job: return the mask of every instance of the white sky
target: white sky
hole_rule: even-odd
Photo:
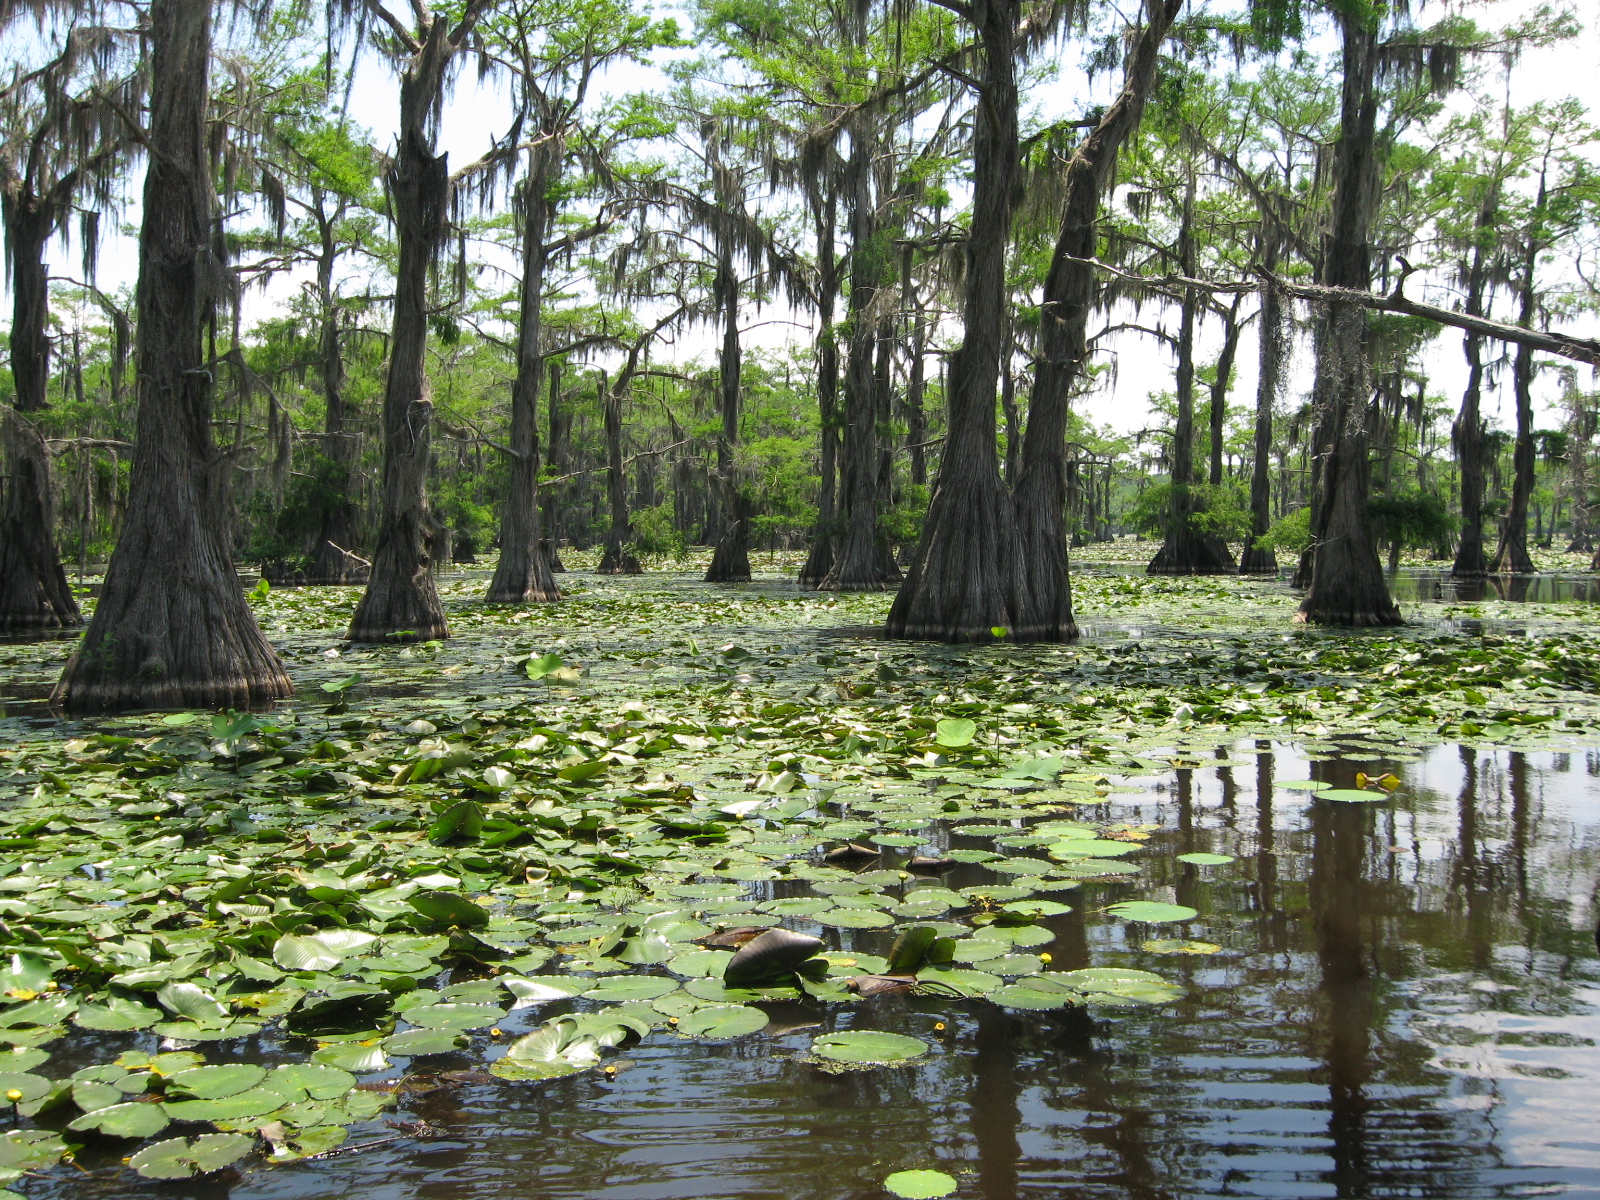
[[[1092,421],[1126,432],[1150,425],[1149,394],[1172,389],[1173,357],[1164,343],[1135,334],[1120,334],[1106,349],[1117,362],[1116,384],[1084,399],[1079,406]],[[1515,105],[1575,96],[1600,117],[1600,23],[1591,19],[1578,39],[1556,47],[1528,52],[1511,74],[1510,100]],[[456,167],[479,156],[507,125],[510,107],[497,83],[480,84],[475,70],[467,66],[443,115],[440,144]],[[372,130],[379,145],[391,144],[397,115],[398,85],[390,70],[374,53],[364,55],[352,92],[351,118]],[[1087,104],[1107,101],[1117,80],[1105,74],[1089,90],[1080,67],[1081,45],[1070,44],[1064,49],[1059,79],[1030,98],[1046,116],[1079,111]],[[1460,334],[1446,329],[1423,355],[1432,393],[1457,401],[1465,381]],[[797,316],[769,308],[751,315],[747,344],[772,346],[815,340],[812,331],[782,317]],[[132,282],[137,267],[134,239],[114,233],[100,255],[100,284],[109,291]],[[1253,322],[1239,350],[1231,400],[1238,406],[1252,403],[1256,379],[1256,348]],[[1465,5],[1468,14],[1489,27],[1506,24],[1528,11],[1527,0],[1495,0]],[[606,90],[618,93],[662,86],[663,76],[653,69],[630,67],[608,76]],[[251,300],[250,318],[266,317],[299,283],[285,277]],[[1512,422],[1508,380],[1485,397],[1485,412],[1504,426]],[[697,331],[681,338],[670,358],[709,354],[712,335]],[[1536,403],[1544,410],[1560,389],[1555,371],[1546,371],[1537,382]],[[1198,356],[1201,363],[1214,358],[1221,335],[1214,324],[1202,327]],[[1447,306],[1452,298],[1443,289],[1413,280],[1409,293]],[[1301,345],[1290,390],[1309,387],[1309,350]],[[54,270],[69,277],[78,274],[77,253],[56,249]],[[1141,319],[1172,324],[1177,318],[1147,305]],[[1597,324],[1591,318],[1565,326],[1572,332],[1592,333]],[[138,220],[137,196],[123,217],[130,224]],[[1583,370],[1578,385],[1593,389],[1597,381]],[[1469,103],[1463,94],[1454,103]],[[1498,78],[1488,85],[1500,89]]]

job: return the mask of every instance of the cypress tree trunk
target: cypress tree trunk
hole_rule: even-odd
[[[211,26],[210,0],[154,0],[150,10],[152,88],[138,288],[138,414],[127,513],[94,617],[55,689],[51,702],[76,713],[154,707],[243,708],[288,696],[293,687],[247,604],[229,553],[227,481],[212,434],[212,371],[203,337],[225,269],[218,233],[206,137]]]
[[[402,77],[398,148],[386,178],[399,243],[389,367],[382,414],[384,449],[380,522],[370,581],[352,619],[347,637],[356,642],[427,640],[450,636],[435,586],[429,545],[434,523],[426,495],[433,412],[426,362],[428,278],[446,235],[451,186],[446,155],[435,154],[434,116],[440,104],[446,70],[466,31],[461,29],[453,40],[442,16],[430,23],[425,40],[408,61]]]
[[[309,584],[342,585],[366,583],[370,576],[370,563],[354,554],[358,517],[351,480],[355,446],[348,429],[344,393],[345,373],[333,276],[339,252],[335,236],[336,215],[323,214],[320,202],[317,211],[320,245],[317,261],[317,288],[322,320],[319,353],[325,408],[325,456],[332,465],[334,500],[324,512],[305,581]]]
[[[1039,640],[1065,640],[1078,636],[1072,608],[1064,512],[1066,492],[1065,441],[1070,396],[1087,354],[1087,323],[1099,289],[1091,261],[1098,251],[1097,213],[1120,147],[1137,126],[1154,80],[1160,49],[1183,0],[1146,0],[1146,22],[1126,60],[1123,90],[1077,149],[1067,167],[1061,223],[1044,289],[1039,351],[1030,401],[1019,477],[1012,488],[1028,594],[1035,600]]]
[[[719,379],[722,434],[718,444],[718,483],[722,493],[722,527],[705,579],[709,582],[750,582],[751,570],[748,555],[749,521],[749,503],[741,486],[734,460],[734,448],[738,444],[742,385],[742,354],[738,327],[739,299],[738,280],[731,257],[724,256],[718,266],[718,286],[725,325],[719,361]]]
[[[48,305],[48,273],[44,258],[45,247],[59,220],[60,209],[21,190],[7,189],[0,196],[13,305],[10,352],[15,392],[12,411],[3,412],[3,441],[10,478],[3,481],[4,508],[0,513],[0,632],[42,631],[79,625],[83,621],[67,579],[55,538],[55,512],[51,456],[34,421],[47,407],[49,368]]]
[[[1224,481],[1224,443],[1227,394],[1230,388],[1240,334],[1238,311],[1243,296],[1236,296],[1232,306],[1223,314],[1224,328],[1224,340],[1217,363],[1215,381],[1211,388],[1209,415],[1210,452],[1209,483],[1212,488],[1220,488]]]
[[[1370,476],[1367,427],[1369,388],[1366,314],[1356,306],[1336,301],[1327,304],[1319,339],[1315,394],[1318,417],[1317,445],[1323,459],[1317,502],[1312,505],[1313,565],[1309,591],[1300,609],[1301,618],[1312,623],[1357,626],[1392,626],[1403,622],[1391,598],[1366,518]],[[1375,100],[1373,82],[1378,55],[1377,34],[1359,15],[1340,13],[1337,17],[1342,33],[1343,75],[1339,137],[1334,154],[1335,183],[1332,226],[1324,248],[1323,281],[1332,286],[1368,290],[1371,270],[1370,224],[1376,192]]]
[[[926,332],[920,307],[914,311],[906,398],[908,455],[911,482],[918,486],[925,486],[927,481],[926,448],[928,428],[925,408],[926,376]]]
[[[1488,570],[1483,533],[1483,509],[1485,493],[1484,427],[1480,412],[1483,369],[1481,358],[1482,337],[1469,332],[1462,343],[1470,372],[1458,417],[1452,428],[1452,441],[1460,475],[1461,533],[1451,575],[1457,577],[1480,577]],[[1473,316],[1484,316],[1487,268],[1484,240],[1498,220],[1498,189],[1490,187],[1480,208],[1475,226],[1475,241],[1467,277],[1466,313]]]
[[[1239,574],[1278,574],[1278,565],[1271,547],[1257,548],[1257,540],[1267,533],[1271,523],[1270,508],[1271,490],[1270,473],[1274,412],[1287,348],[1286,327],[1281,295],[1274,287],[1268,286],[1262,290],[1262,308],[1259,316],[1260,342],[1258,380],[1254,433],[1254,450],[1250,490],[1251,532],[1240,558]],[[1268,274],[1276,271],[1276,241],[1270,235],[1263,260]]]
[[[849,331],[844,378],[844,404],[838,505],[840,525],[833,561],[822,588],[843,591],[882,591],[893,581],[884,571],[887,554],[878,532],[881,492],[879,428],[881,390],[876,368],[880,338],[873,305],[883,285],[887,261],[879,244],[871,175],[874,140],[869,114],[859,114],[851,130],[851,149],[845,176],[850,226],[850,276],[846,323]]]
[[[981,88],[973,135],[973,206],[965,252],[964,339],[950,361],[947,440],[937,483],[913,562],[885,624],[887,637],[976,643],[1004,636],[1018,640],[1056,640],[1065,634],[1056,612],[1041,612],[1030,587],[1029,566],[1015,508],[1001,481],[996,443],[996,395],[1006,316],[1005,259],[1014,207],[1018,161],[1016,46],[1017,0],[979,0],[972,6],[982,49]],[[1058,530],[1061,522],[1061,491],[1053,496]],[[1064,539],[1059,550],[1064,576]]]
[[[546,255],[544,240],[552,208],[547,195],[558,180],[563,150],[558,140],[548,135],[530,150],[530,171],[523,190],[523,259],[517,353],[517,373],[513,384],[510,441],[510,482],[502,507],[499,561],[486,596],[487,602],[507,604],[554,601],[560,598],[541,539],[539,495],[540,450],[538,434],[537,395],[545,379],[541,346],[541,307]]]
[[[1171,466],[1171,501],[1164,543],[1148,567],[1146,573],[1176,575],[1228,573],[1234,570],[1234,561],[1220,538],[1196,530],[1193,519],[1198,510],[1192,487],[1195,483],[1194,458],[1194,338],[1199,299],[1193,287],[1185,290],[1182,302],[1175,387],[1177,412],[1169,457]],[[1196,273],[1193,222],[1196,181],[1192,168],[1186,183],[1179,239],[1180,272],[1191,277]]]
[[[1516,437],[1513,456],[1513,485],[1507,514],[1496,555],[1490,569],[1494,574],[1532,574],[1537,571],[1527,550],[1528,510],[1535,482],[1535,447],[1533,442],[1531,387],[1533,371],[1533,351],[1525,345],[1519,345],[1515,353],[1512,376],[1516,407]],[[1530,235],[1524,256],[1519,324],[1531,329],[1535,305],[1534,278],[1538,249],[1538,242]],[[1545,199],[1542,182],[1537,206],[1542,209]]]
[[[627,499],[625,474],[622,457],[622,398],[631,381],[631,371],[620,374],[615,387],[606,387],[602,373],[601,390],[604,408],[604,425],[607,453],[607,498],[610,521],[597,574],[632,575],[643,573],[641,565],[628,548],[632,536]]]
[[[801,588],[812,589],[820,587],[833,567],[835,538],[837,471],[839,439],[837,405],[838,371],[838,347],[833,318],[838,287],[838,273],[834,243],[837,208],[837,193],[830,185],[825,201],[817,205],[814,212],[818,250],[818,319],[820,328],[817,363],[817,389],[820,431],[820,473],[818,518],[807,560],[797,577]]]
[[[571,415],[563,401],[562,392],[562,361],[558,358],[550,358],[548,368],[549,388],[548,398],[549,452],[552,469],[560,476],[569,468]],[[541,546],[551,573],[565,573],[566,569],[559,555],[559,544],[561,536],[560,507],[561,499],[566,493],[567,484],[553,483],[543,489]]]

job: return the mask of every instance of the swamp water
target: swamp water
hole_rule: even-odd
[[[214,1064],[344,1062],[364,1087],[413,1076],[386,1112],[351,1121],[344,1154],[268,1166],[255,1156],[192,1179],[141,1179],[119,1162],[143,1143],[74,1133],[78,1164],[44,1168],[12,1185],[30,1197],[551,1197],[617,1200],[875,1200],[891,1172],[933,1168],[954,1177],[959,1198],[1600,1195],[1600,972],[1594,936],[1600,864],[1600,772],[1588,610],[1566,603],[1531,618],[1505,604],[1411,610],[1417,629],[1398,636],[1341,638],[1285,629],[1292,600],[1278,585],[1107,576],[1079,581],[1080,605],[1106,632],[1073,649],[897,647],[827,632],[870,622],[878,597],[831,603],[780,588],[709,589],[681,578],[595,584],[527,634],[461,602],[453,643],[428,652],[330,650],[342,611],[327,593],[273,594],[303,706],[272,729],[197,738],[148,716],[94,726],[135,746],[95,747],[87,726],[51,727],[27,711],[7,720],[6,822],[68,812],[103,883],[188,862],[192,887],[214,858],[353,875],[345,847],[370,837],[417,879],[482,900],[510,967],[398,963],[425,933],[364,959],[250,984],[303,1006],[359,978],[401,995],[483,979],[498,1035],[413,1009],[350,1032],[284,1038],[276,1024],[229,1039],[159,1024],[121,1033],[0,1024],[51,1053],[33,1072],[56,1080],[124,1053],[188,1046]],[[610,812],[650,871],[605,875],[590,843],[509,841],[511,857],[555,863],[594,890],[498,882],[484,858],[496,813],[544,798],[576,833],[578,812]],[[762,997],[719,988],[688,933],[776,921],[825,940],[829,978]],[[646,1026],[573,1073],[537,1080],[484,1074],[512,1041],[566,1013],[624,1011]],[[482,806],[485,833],[436,840],[391,824],[419,787],[392,779],[436,741],[477,755],[429,781],[434,793]],[[956,939],[950,965],[922,965],[918,990],[842,996],[838,981],[884,970],[898,931],[921,924]],[[511,748],[536,726],[571,749],[604,728],[608,770],[565,782]],[[659,979],[666,994],[547,997],[518,1008],[495,979]],[[349,879],[366,906],[324,911],[296,891],[310,924],[411,931],[394,896]],[[897,1065],[845,1064],[816,1052],[826,1034],[868,1030],[903,1035],[919,1047]],[[142,900],[145,929],[181,931],[132,886],[56,905],[83,923]],[[686,1038],[672,1022],[737,1004],[766,1018],[747,1034]],[[669,849],[647,830],[663,775],[695,789]],[[555,646],[588,674],[567,688],[523,680],[516,659]],[[195,935],[248,943],[263,974],[281,934],[217,915]],[[319,781],[282,749],[341,739],[347,780]],[[1065,992],[1049,982],[1103,967],[1151,973],[1163,982]],[[38,686],[62,648],[19,648],[7,664],[15,692]],[[137,822],[190,815],[189,845],[161,850]],[[5,879],[49,879],[41,846],[9,848]],[[220,960],[192,976],[225,1001],[247,990]],[[616,722],[630,715],[678,740],[652,756]],[[880,850],[878,860],[828,867],[817,851],[849,841]],[[500,792],[466,780],[495,757],[520,778]],[[436,1053],[403,1054],[407,1027],[449,1034]],[[63,1131],[79,1112],[70,1102],[16,1124]],[[682,921],[655,956],[641,913]],[[330,714],[307,694],[360,673]],[[910,854],[952,859],[940,875],[901,873]],[[205,1134],[212,1126],[176,1120],[153,1137]],[[338,1038],[387,1049],[363,1065]],[[134,943],[139,925],[98,931]]]

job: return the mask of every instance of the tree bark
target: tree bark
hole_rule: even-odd
[[[503,501],[498,564],[485,599],[490,603],[511,604],[560,600],[560,594],[543,547],[539,495],[540,452],[537,401],[545,376],[542,352],[542,298],[546,259],[544,240],[553,208],[548,195],[559,180],[563,149],[558,138],[547,135],[529,151],[529,173],[523,189],[522,266],[516,376],[513,385],[509,448],[511,452],[509,487]]]
[[[1535,449],[1533,437],[1531,387],[1533,372],[1533,349],[1524,343],[1516,348],[1512,373],[1516,410],[1516,436],[1513,457],[1513,485],[1506,519],[1502,527],[1500,541],[1490,572],[1497,574],[1532,574],[1537,572],[1527,549],[1528,510],[1535,482]],[[1536,301],[1534,285],[1539,243],[1531,232],[1523,256],[1519,324],[1531,329]],[[1542,181],[1536,211],[1544,207],[1545,193]]]
[[[749,503],[739,478],[734,456],[739,437],[742,385],[742,353],[739,331],[739,292],[738,279],[731,256],[724,255],[718,266],[718,286],[724,323],[724,333],[719,359],[719,383],[722,430],[718,445],[718,484],[722,493],[722,526],[705,579],[709,582],[750,582],[751,570],[748,555],[749,525]]]
[[[832,568],[834,559],[839,437],[837,405],[838,373],[838,343],[833,321],[838,285],[838,272],[834,242],[837,211],[837,193],[830,185],[825,200],[815,206],[814,213],[818,251],[818,311],[817,390],[820,432],[820,474],[818,516],[806,562],[797,577],[800,586],[809,590],[820,587]]]
[[[355,457],[355,445],[349,429],[344,392],[345,376],[334,273],[339,255],[335,224],[340,213],[324,213],[320,196],[316,214],[320,243],[317,261],[317,292],[322,324],[318,346],[325,408],[324,454],[331,466],[334,500],[324,511],[306,577],[307,584],[334,585],[365,584],[370,577],[370,563],[354,554],[359,514],[354,499],[352,468]]]
[[[1210,458],[1209,469],[1209,485],[1219,489],[1224,483],[1224,446],[1227,396],[1231,386],[1233,370],[1241,332],[1238,313],[1242,297],[1236,296],[1233,303],[1223,315],[1224,327],[1224,340],[1217,363],[1215,380],[1211,387],[1209,411]]]
[[[68,582],[55,537],[55,511],[52,459],[35,420],[47,408],[50,348],[48,332],[48,272],[44,257],[45,246],[60,220],[61,207],[19,188],[0,193],[13,306],[10,353],[15,393],[12,410],[3,413],[3,439],[10,478],[3,481],[4,508],[0,512],[0,632],[18,633],[80,626],[83,620]]]
[[[1005,260],[1015,202],[1019,155],[1015,42],[1019,0],[978,0],[972,7],[982,50],[981,87],[973,134],[973,205],[965,252],[964,339],[950,361],[947,438],[935,491],[912,564],[887,618],[887,637],[952,642],[985,642],[1004,637],[1021,641],[1056,640],[1068,635],[1057,610],[1041,611],[1032,592],[1027,555],[1014,507],[1000,477],[996,440],[996,395],[1006,316]],[[1063,583],[1065,550],[1059,468],[1052,496]]]
[[[876,366],[880,339],[877,301],[890,265],[880,244],[872,186],[872,160],[875,140],[871,113],[859,113],[851,130],[851,149],[845,172],[845,189],[850,227],[850,276],[846,312],[848,339],[844,377],[844,405],[840,463],[839,528],[832,565],[821,588],[840,591],[882,591],[892,580],[884,572],[885,549],[879,533],[880,496],[879,390]]]
[[[562,359],[552,357],[548,362],[549,393],[548,398],[549,452],[551,467],[558,476],[567,472],[570,464],[570,439],[571,415],[562,398]],[[541,548],[552,573],[565,573],[566,569],[559,555],[561,502],[566,493],[564,484],[554,483],[543,489]]]
[[[1183,293],[1177,350],[1176,389],[1176,418],[1169,455],[1171,500],[1164,543],[1146,570],[1151,575],[1190,575],[1231,573],[1236,566],[1220,537],[1197,530],[1193,521],[1198,509],[1194,492],[1194,334],[1200,298],[1193,287]],[[1179,238],[1180,270],[1185,277],[1195,276],[1193,229],[1196,177],[1191,167],[1186,184]]]
[[[1300,618],[1311,623],[1365,627],[1399,625],[1403,620],[1391,597],[1366,518],[1370,477],[1367,428],[1369,382],[1366,316],[1362,308],[1343,300],[1332,300],[1326,306],[1319,338],[1315,394],[1318,417],[1318,447],[1323,457],[1318,502],[1312,505],[1313,565],[1309,591],[1301,607]],[[1375,72],[1379,53],[1376,33],[1361,16],[1340,12],[1337,17],[1342,34],[1343,72],[1339,137],[1335,147],[1332,226],[1324,248],[1322,281],[1333,287],[1367,291],[1371,275],[1370,223],[1377,190]]]
[[[428,280],[446,235],[451,188],[447,155],[435,154],[434,116],[441,101],[447,68],[458,46],[442,16],[434,18],[421,47],[411,57],[402,76],[398,148],[386,178],[399,243],[389,367],[382,414],[384,448],[380,522],[370,581],[352,619],[347,637],[356,642],[428,640],[450,636],[436,590],[429,545],[434,523],[426,492],[434,408],[426,368]]]
[[[1259,318],[1259,360],[1250,497],[1251,513],[1251,530],[1240,558],[1239,573],[1277,575],[1279,567],[1272,547],[1258,548],[1257,541],[1267,533],[1271,523],[1270,501],[1271,495],[1270,467],[1274,414],[1287,352],[1287,330],[1281,292],[1269,286],[1263,290]],[[1276,238],[1269,233],[1264,255],[1269,272],[1275,269]]]
[[[210,0],[153,0],[150,12],[152,88],[138,286],[138,411],[127,514],[93,619],[52,694],[52,702],[74,713],[159,707],[244,708],[291,695],[292,685],[245,599],[230,555],[225,471],[212,435],[212,371],[203,340],[226,269],[211,182],[207,121],[211,23]]]
[[[1480,407],[1483,374],[1482,357],[1482,336],[1469,330],[1462,345],[1470,371],[1459,414],[1452,428],[1452,443],[1460,475],[1461,532],[1459,545],[1451,573],[1454,577],[1482,577],[1488,570],[1483,533],[1483,509],[1485,493],[1484,430]],[[1491,235],[1498,220],[1498,190],[1491,185],[1477,214],[1474,245],[1468,270],[1465,310],[1469,316],[1484,316],[1488,275],[1484,240]]]
[[[1027,420],[1019,478],[1012,489],[1028,595],[1036,605],[1039,640],[1069,640],[1079,633],[1073,616],[1064,512],[1066,492],[1065,446],[1070,397],[1087,355],[1087,324],[1099,290],[1092,261],[1098,247],[1097,214],[1120,148],[1138,124],[1155,78],[1160,49],[1183,0],[1146,0],[1146,22],[1126,60],[1123,89],[1075,152],[1067,167],[1061,222],[1044,288],[1039,350]]]
[[[615,387],[607,387],[603,372],[601,378],[607,458],[607,498],[610,521],[597,574],[632,575],[643,573],[641,565],[629,547],[632,539],[622,451],[622,409],[623,395],[631,382],[632,372],[625,372],[619,376]]]

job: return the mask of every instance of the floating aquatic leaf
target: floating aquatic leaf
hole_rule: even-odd
[[[1182,905],[1145,901],[1132,901],[1115,904],[1105,910],[1109,913],[1127,920],[1149,923],[1177,922],[1191,920],[1198,916],[1197,910]]]
[[[919,1039],[893,1033],[873,1031],[848,1031],[825,1035],[814,1040],[811,1047],[812,1053],[820,1057],[853,1064],[893,1064],[910,1060],[927,1053],[929,1045]]]
[[[1294,790],[1317,791],[1329,788],[1333,786],[1323,781],[1307,780],[1287,780],[1275,782],[1274,786],[1279,789]]]
[[[746,1005],[709,1005],[693,1011],[678,1021],[677,1032],[686,1036],[715,1039],[738,1037],[759,1031],[767,1026],[769,1018],[761,1009]]]
[[[1367,803],[1387,800],[1392,797],[1385,791],[1331,788],[1316,792],[1316,800],[1325,800],[1339,802]]]
[[[635,975],[619,975],[595,979],[591,988],[583,993],[586,998],[612,1002],[620,1002],[652,1000],[676,989],[676,981],[655,976]]]
[[[263,1067],[246,1064],[224,1064],[197,1067],[177,1072],[168,1077],[168,1086],[198,1099],[215,1099],[240,1093],[255,1087],[266,1077],[267,1071]]]
[[[442,1031],[457,1032],[491,1027],[507,1015],[506,1011],[493,1005],[453,1003],[446,1002],[407,1009],[401,1013],[402,1018],[411,1024]]]
[[[1175,954],[1208,955],[1220,952],[1223,947],[1218,944],[1207,942],[1176,939],[1157,939],[1140,943],[1140,949],[1146,952],[1160,954]]]
[[[410,895],[407,903],[436,927],[456,927],[464,929],[476,929],[488,925],[490,918],[488,911],[460,895],[442,890],[432,890]]]
[[[19,1130],[13,1129],[0,1136],[0,1171],[13,1178],[24,1171],[44,1169],[55,1164],[68,1151],[64,1141],[56,1132],[43,1130]]]
[[[728,963],[723,977],[729,985],[755,982],[791,974],[798,965],[824,948],[824,944],[821,939],[779,928],[767,930],[745,943]],[[885,924],[893,922],[885,917]]]
[[[335,1067],[353,1073],[363,1073],[386,1069],[390,1064],[380,1045],[357,1042],[345,1042],[325,1045],[316,1050],[312,1055],[313,1062]]]
[[[953,1194],[959,1185],[954,1178],[940,1171],[921,1169],[896,1172],[886,1178],[883,1185],[886,1191],[902,1200],[933,1200]]]
[[[1032,1010],[1049,1010],[1062,1008],[1072,1002],[1072,997],[1065,993],[1028,987],[1025,983],[1008,984],[990,993],[988,999],[1007,1007]]]
[[[1004,981],[997,975],[982,971],[960,968],[924,967],[917,975],[918,982],[935,992],[965,996],[980,996],[993,992],[1004,985]]]
[[[526,978],[511,976],[503,976],[500,983],[517,998],[519,1007],[577,996],[593,984],[592,980],[569,976],[542,976]]]
[[[360,952],[378,941],[375,935],[354,929],[335,929],[308,935],[284,935],[273,946],[273,959],[279,966],[291,971],[326,971],[336,966],[347,957]]]
[[[25,1072],[0,1072],[0,1095],[8,1105],[26,1104],[39,1099],[48,1094],[52,1087],[52,1082],[42,1076]]]
[[[97,1130],[105,1136],[123,1138],[145,1138],[160,1132],[168,1126],[170,1119],[161,1104],[123,1102],[92,1110],[69,1123],[68,1128],[78,1131]]]
[[[1177,856],[1176,861],[1188,864],[1214,866],[1227,864],[1236,860],[1231,856],[1211,853],[1196,852]]]
[[[147,1028],[163,1018],[160,1012],[136,1001],[122,998],[112,998],[103,1005],[95,1004],[82,1004],[73,1017],[73,1022],[83,1028],[105,1031],[128,1031]]]
[[[418,1028],[395,1034],[385,1039],[382,1044],[385,1051],[391,1054],[412,1056],[447,1053],[457,1048],[462,1041],[461,1033],[455,1031],[435,1028]]]
[[[958,748],[970,745],[978,730],[976,722],[963,718],[946,718],[937,721],[935,742],[939,745],[950,748]]]
[[[169,1139],[144,1148],[130,1158],[129,1163],[139,1174],[149,1178],[166,1179],[179,1179],[220,1170],[246,1156],[255,1147],[254,1139],[240,1134],[208,1134],[191,1139],[179,1138]]]
[[[463,800],[449,806],[437,816],[429,828],[429,840],[436,845],[442,845],[455,840],[468,840],[478,837],[483,827],[484,816],[482,808],[475,801]]]

